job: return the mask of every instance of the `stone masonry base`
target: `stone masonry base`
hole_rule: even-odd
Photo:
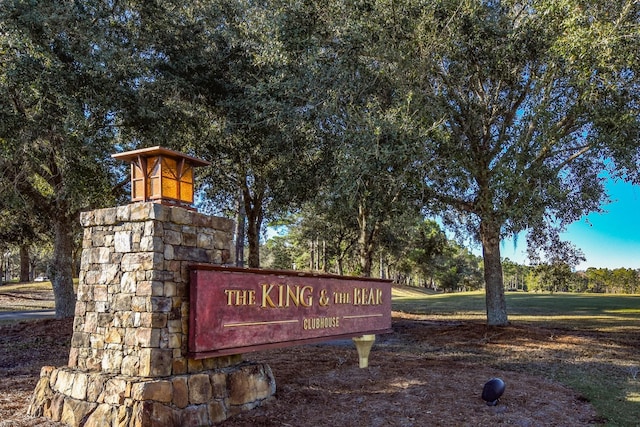
[[[56,368],[49,366],[43,367],[28,411],[31,416],[41,416],[76,427],[164,427],[203,426],[213,425],[241,412],[260,406],[275,394],[275,381],[269,365],[245,362],[233,366],[202,371],[194,374],[177,375],[159,378],[129,377],[99,372],[92,373],[66,367]]]
[[[73,332],[68,367],[43,367],[28,414],[48,418],[75,427],[174,427],[212,425],[238,413],[258,406],[275,393],[275,382],[269,365],[244,363],[240,355],[215,358],[193,359],[188,354],[189,308],[189,266],[195,263],[223,264],[230,260],[233,222],[228,219],[208,216],[186,209],[147,202],[82,212],[83,244]]]

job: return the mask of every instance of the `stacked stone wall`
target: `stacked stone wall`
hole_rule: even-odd
[[[30,409],[32,415],[43,416],[75,426],[98,425],[98,418],[106,416],[117,426],[152,426],[208,425],[223,420],[241,410],[256,406],[275,393],[275,382],[268,366],[243,363],[241,355],[195,360],[187,356],[189,309],[189,265],[195,263],[223,264],[231,261],[232,220],[204,215],[187,209],[146,202],[82,213],[81,221],[84,228],[82,257],[69,362],[67,368],[44,367]]]
[[[190,366],[186,354],[188,331],[188,264],[203,263],[223,264],[230,261],[233,222],[227,219],[208,216],[189,210],[152,203],[139,203],[83,213],[80,219],[84,228],[83,249],[69,366],[85,370],[132,376],[163,376],[197,371],[201,369],[201,363]]]
[[[207,426],[221,422],[238,413],[255,408],[270,398],[275,392],[275,383],[269,366],[264,364],[244,363],[238,366],[202,371],[197,374],[188,374],[157,378],[136,378],[98,373],[89,373],[69,368],[44,367],[34,393],[29,411],[31,416],[48,418],[71,426],[92,427],[114,426],[149,427]]]

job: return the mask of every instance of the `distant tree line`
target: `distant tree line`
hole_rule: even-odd
[[[527,266],[514,263],[506,259],[503,263],[505,282],[505,289],[510,291],[561,292],[612,293],[617,294],[640,294],[640,270],[628,268],[618,268],[614,269],[589,267],[586,271],[574,271],[569,264],[563,262],[549,263],[543,263],[533,266]]]
[[[372,264],[373,276],[391,279],[397,284],[430,288],[437,291],[451,292],[482,289],[484,285],[482,270],[482,259],[457,243],[448,239],[436,221],[415,217],[411,223],[407,218],[402,224],[395,223],[381,229],[381,233],[384,237],[374,255]],[[309,217],[302,214],[286,223],[286,233],[272,235],[262,246],[261,255],[264,267],[279,269],[292,269],[351,275],[361,275],[361,269],[357,244],[357,233],[347,228],[340,229],[339,224],[322,222],[318,217]],[[285,227],[281,221],[280,227]]]

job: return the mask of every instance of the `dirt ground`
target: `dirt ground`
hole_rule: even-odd
[[[370,356],[368,368],[359,369],[356,347],[348,340],[247,354],[245,360],[264,361],[270,365],[276,378],[277,396],[264,406],[226,421],[222,426],[311,426],[318,425],[370,427],[375,426],[582,426],[602,423],[587,400],[573,391],[540,375],[531,358],[543,360],[594,345],[595,338],[524,326],[492,329],[479,322],[447,322],[394,313],[393,333],[378,336]],[[40,320],[0,325],[0,427],[56,426],[60,424],[25,416],[42,365],[66,365],[72,321]],[[487,406],[481,398],[483,384],[495,376],[506,382],[506,391],[497,406]]]
[[[469,322],[444,322],[415,318],[403,318],[397,313],[393,323],[394,333],[379,336],[370,356],[369,368],[360,369],[353,344],[346,342],[292,348],[253,355],[252,359],[269,363],[275,375],[278,387],[277,397],[271,404],[226,422],[225,426],[297,426],[320,425],[349,426],[486,426],[505,425],[528,426],[575,426],[599,424],[600,420],[585,398],[565,387],[526,372],[500,369],[493,366],[506,353],[518,351],[523,342],[544,343],[549,341],[548,331],[516,327],[494,330],[482,324]],[[495,376],[506,382],[506,390],[497,407],[487,406],[481,398],[484,383]]]

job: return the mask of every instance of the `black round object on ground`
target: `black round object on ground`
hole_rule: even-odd
[[[494,406],[497,404],[498,400],[504,392],[506,387],[504,381],[499,378],[493,378],[484,384],[482,395],[482,399],[486,401],[487,405]]]

